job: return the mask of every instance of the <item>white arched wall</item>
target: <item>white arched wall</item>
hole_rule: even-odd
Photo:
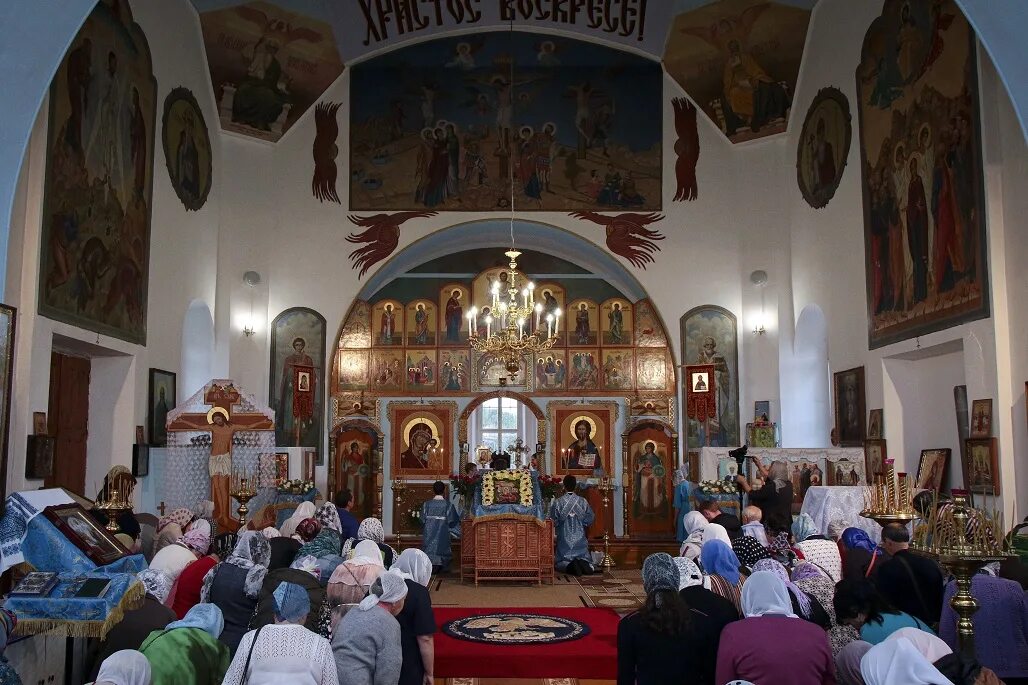
[[[828,324],[824,313],[817,304],[809,304],[801,311],[797,321],[792,354],[784,356],[781,379],[782,427],[782,443],[784,447],[803,448],[825,447],[828,443],[832,423],[830,376],[828,353]]]
[[[181,344],[181,370],[177,386],[178,400],[188,398],[206,384],[213,376],[215,345],[214,321],[209,306],[203,300],[193,300],[187,309],[183,320]]]

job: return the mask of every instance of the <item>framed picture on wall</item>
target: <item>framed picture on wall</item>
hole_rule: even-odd
[[[883,409],[879,408],[870,410],[867,433],[867,437],[871,439],[881,439],[883,436],[884,425],[883,427]]]
[[[965,487],[974,493],[999,495],[1001,491],[999,479],[998,454],[997,442],[995,438],[971,438],[966,441],[966,456],[963,466],[963,470]]]
[[[877,480],[884,477],[884,463],[887,457],[886,441],[883,439],[868,439],[864,441],[865,465],[865,471],[868,485],[873,484]]]
[[[971,438],[987,438],[992,437],[992,399],[976,399],[972,403],[970,426],[970,432],[969,434]]]
[[[865,439],[865,395],[864,368],[863,366],[834,373],[834,390],[835,426],[841,446],[860,446]]]
[[[174,372],[151,368],[149,372],[148,403],[148,411],[147,420],[151,445],[161,447],[167,445],[167,415],[176,405],[176,392],[177,378]]]
[[[935,448],[921,451],[918,469],[915,484],[915,489],[926,489],[938,492],[941,488],[952,450],[945,448]]]

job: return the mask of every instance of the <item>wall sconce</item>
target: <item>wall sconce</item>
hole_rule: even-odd
[[[259,273],[255,271],[247,271],[243,276],[243,281],[250,289],[250,308],[249,315],[244,325],[243,332],[245,337],[250,338],[255,334],[255,329],[253,311],[254,294],[253,293],[254,288],[262,281]]]
[[[766,271],[762,270],[755,270],[750,275],[750,280],[753,285],[760,289],[760,297],[761,301],[760,314],[752,332],[757,336],[762,336],[766,334],[766,329],[764,324],[765,318],[765,300],[764,287],[768,281],[768,276]]]

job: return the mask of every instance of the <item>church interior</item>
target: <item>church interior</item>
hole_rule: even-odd
[[[4,504],[0,526],[0,683],[261,683],[466,685],[1028,683],[1028,277],[1028,76],[1023,42],[1028,6],[1013,0],[117,0],[3,3],[0,142],[0,460]]]

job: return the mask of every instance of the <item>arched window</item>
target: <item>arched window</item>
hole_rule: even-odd
[[[481,446],[488,447],[491,452],[503,452],[520,437],[525,445],[534,450],[535,441],[533,437],[537,432],[537,419],[527,406],[514,398],[506,397],[494,397],[485,401],[472,412],[469,423],[469,441],[473,450]]]

